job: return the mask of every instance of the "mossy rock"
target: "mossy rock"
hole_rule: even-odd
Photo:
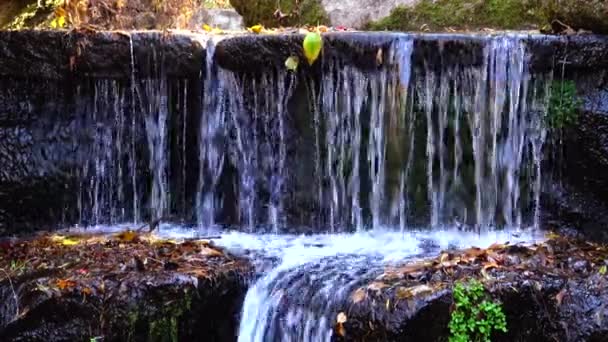
[[[268,27],[291,26],[299,26],[307,24],[314,25],[329,23],[328,15],[318,0],[230,0],[231,4],[244,19],[245,25],[250,26],[260,24]],[[284,15],[281,19],[279,16],[277,10]]]
[[[413,7],[396,7],[389,16],[376,22],[370,23],[367,28],[374,30],[389,30],[412,31],[422,30],[440,31],[448,28],[463,29],[475,29],[488,27],[502,29],[524,29],[535,28],[545,20],[543,14],[538,7],[538,3],[534,1],[516,0],[440,0],[436,1],[428,0],[423,0]]]
[[[574,0],[570,1],[548,0],[422,0],[412,7],[405,7],[401,6],[394,9],[388,17],[368,24],[367,28],[373,30],[414,31],[422,30],[441,31],[451,28],[460,30],[490,28],[500,30],[542,29],[549,26],[552,21],[557,19],[577,30],[581,29],[599,33],[608,33],[608,2],[600,0]]]

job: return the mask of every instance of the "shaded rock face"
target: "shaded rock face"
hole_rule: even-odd
[[[172,93],[179,97],[179,113],[195,126],[200,104],[196,100],[200,91],[199,77],[203,66],[203,50],[200,42],[186,36],[166,36],[156,33],[129,36],[115,33],[88,34],[84,33],[66,35],[62,32],[18,32],[2,32],[1,46],[5,54],[0,69],[2,87],[0,93],[2,104],[0,111],[2,146],[0,181],[0,230],[20,231],[49,228],[54,225],[71,222],[78,216],[90,222],[92,212],[81,212],[77,203],[86,203],[93,199],[88,195],[80,196],[78,190],[83,174],[75,171],[83,167],[99,177],[109,169],[124,169],[124,177],[150,153],[142,146],[146,139],[144,116],[132,117],[148,108],[153,108],[159,92]],[[106,129],[122,121],[126,129],[120,133],[122,144],[131,143],[132,149],[121,148],[124,152],[137,156],[127,160],[116,159],[112,165],[102,165],[90,158],[113,135]],[[131,202],[146,191],[146,175],[133,175],[142,187],[130,191]],[[195,144],[197,136],[184,136],[179,145]],[[106,200],[99,199],[99,214],[113,216],[101,203]],[[128,82],[134,78],[143,82],[138,85]],[[19,71],[15,65],[29,65]],[[133,206],[125,207],[125,211],[134,211]],[[127,116],[131,129],[126,130]],[[190,92],[182,92],[190,84]],[[151,205],[142,201],[141,207]],[[193,164],[192,172],[197,172]]]
[[[556,69],[555,78],[572,82],[576,85],[577,95],[582,104],[578,114],[577,122],[554,134],[545,159],[547,174],[545,195],[543,199],[547,224],[548,226],[569,228],[571,232],[578,233],[597,240],[608,241],[608,232],[605,228],[608,223],[608,218],[605,214],[608,207],[608,132],[608,81],[606,67],[589,68],[574,62],[576,45],[569,47],[557,61],[563,61]],[[595,51],[592,58],[604,65],[608,60],[601,49],[591,48]]]

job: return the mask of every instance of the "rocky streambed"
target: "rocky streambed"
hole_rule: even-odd
[[[205,240],[174,241],[129,232],[108,236],[91,235],[83,236],[44,235],[28,240],[5,240],[0,245],[0,294],[2,298],[0,310],[0,338],[4,341],[57,341],[94,339],[116,341],[231,341],[236,340],[243,302],[249,284],[255,277],[251,263]],[[442,251],[437,257],[428,257],[388,265],[374,277],[361,280],[343,299],[331,304],[335,319],[330,325],[334,341],[402,341],[409,340],[444,341],[449,335],[448,324],[453,306],[452,289],[456,282],[479,278],[492,298],[501,302],[507,318],[508,332],[494,335],[494,341],[605,341],[608,337],[608,303],[607,246],[550,235],[546,242],[531,244],[495,244],[486,249],[474,248]],[[277,291],[272,294],[283,309],[300,300],[286,291]],[[303,267],[300,277],[315,276]]]

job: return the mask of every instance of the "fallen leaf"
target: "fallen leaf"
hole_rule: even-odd
[[[64,290],[71,287],[73,287],[77,284],[72,280],[66,279],[59,279],[58,281],[57,279],[56,285],[60,290]]]
[[[285,65],[288,70],[296,72],[299,64],[299,58],[296,56],[291,56],[285,61]]]
[[[223,256],[224,254],[220,251],[219,250],[207,247],[203,247],[200,252],[201,255],[212,257]]]
[[[257,25],[255,25],[248,28],[246,29],[250,32],[257,34],[261,33],[264,29],[264,26],[259,24]]]
[[[303,46],[304,54],[308,61],[309,65],[312,65],[318,58],[322,50],[323,46],[323,41],[321,35],[317,32],[309,32],[306,36],[303,42]]]
[[[212,27],[206,24],[205,23],[202,27],[204,31],[209,32],[211,32],[213,30]]]
[[[359,288],[351,295],[351,299],[354,304],[358,303],[362,301],[367,297],[366,292],[363,288]]]
[[[367,288],[372,291],[380,291],[383,289],[388,287],[388,285],[384,283],[380,282],[374,282],[369,285],[368,286]]]
[[[139,239],[139,235],[137,232],[128,230],[123,232],[122,232],[114,236],[118,241],[123,242],[133,242],[138,240]]]
[[[382,48],[379,48],[376,55],[376,62],[377,66],[381,66],[383,63],[383,52]]]

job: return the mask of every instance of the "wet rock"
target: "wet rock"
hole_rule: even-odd
[[[342,305],[342,312],[347,318],[345,323],[336,325],[334,340],[339,341],[367,339],[389,341],[445,341],[450,334],[448,327],[453,300],[451,292],[452,284],[459,279],[463,281],[479,276],[492,297],[500,302],[507,319],[508,332],[493,334],[492,341],[600,341],[608,337],[608,321],[604,319],[607,313],[608,279],[600,270],[602,263],[597,263],[607,256],[605,247],[597,246],[587,247],[584,242],[571,242],[561,238],[529,249],[489,248],[489,259],[485,259],[479,251],[454,252],[451,257],[440,256],[435,262],[436,266],[423,268],[432,274],[428,282],[417,281],[407,275],[413,272],[420,272],[420,268],[410,264],[404,267],[404,274],[391,270],[371,281],[382,282],[382,291],[371,291],[365,286],[355,291],[347,302]],[[509,266],[504,262],[516,256],[520,263]],[[483,260],[497,260],[497,267],[489,267]],[[456,267],[450,260],[459,260]],[[534,258],[539,255],[543,255],[549,258]],[[496,255],[493,251],[504,250]]]
[[[164,71],[168,76],[185,77],[200,72],[204,55],[204,49],[200,39],[191,34],[166,34],[154,31],[128,34],[119,32],[71,31],[44,31],[23,30],[19,31],[0,31],[0,77],[69,80],[73,77],[123,78],[128,79],[132,73],[130,36],[133,44],[134,57],[137,62],[134,71],[138,77],[146,77],[155,71],[150,67],[155,58],[163,58],[172,62],[165,65]]]
[[[9,250],[0,250],[0,267],[7,271],[0,275],[0,341],[76,341],[89,340],[95,337],[111,341],[138,341],[197,340],[234,341],[239,312],[245,295],[250,267],[247,262],[198,242],[173,245],[161,242],[122,242],[96,237],[79,240],[80,246],[65,246],[63,240],[21,242]],[[130,263],[128,254],[136,254],[143,269],[120,268]],[[158,248],[154,245],[163,246],[171,251],[171,257],[154,256]],[[11,261],[20,268],[3,268]],[[28,255],[29,261],[18,259]],[[166,264],[174,265],[168,270]]]

